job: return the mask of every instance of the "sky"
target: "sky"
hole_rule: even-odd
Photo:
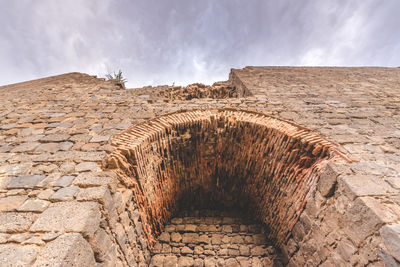
[[[288,65],[293,66],[383,66],[400,67],[400,0],[246,0],[50,0],[0,0],[0,85],[18,82],[70,72],[82,72],[101,77],[120,70],[128,81],[127,88],[167,84],[184,85],[196,82],[211,84],[216,81],[227,80],[231,68],[241,68],[248,66]]]

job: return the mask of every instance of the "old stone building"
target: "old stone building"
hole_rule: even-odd
[[[208,86],[197,84],[181,87],[164,86],[125,90],[114,82],[78,73],[72,73],[0,87],[0,266],[327,266],[400,266],[400,68],[355,68],[247,67],[232,70],[228,81]]]

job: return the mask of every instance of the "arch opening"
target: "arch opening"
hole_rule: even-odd
[[[292,229],[302,212],[309,196],[314,190],[320,174],[329,162],[341,160],[342,156],[335,148],[335,144],[313,132],[295,124],[259,113],[227,109],[220,110],[199,110],[180,112],[162,116],[132,127],[115,137],[112,142],[116,149],[109,158],[108,167],[116,171],[121,181],[133,189],[139,208],[144,232],[150,248],[154,246],[164,227],[176,211],[187,209],[226,209],[240,211],[263,223],[268,228],[267,237],[278,247],[282,246],[290,236]]]

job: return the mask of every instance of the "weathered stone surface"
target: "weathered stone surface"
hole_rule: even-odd
[[[111,195],[107,186],[101,186],[99,187],[93,187],[82,189],[80,191],[76,197],[78,201],[97,201],[103,203],[108,200],[107,196]],[[108,206],[112,205],[112,203],[107,203]]]
[[[66,201],[73,200],[79,189],[79,187],[77,186],[68,186],[70,187],[65,187],[58,190],[50,197],[50,200],[55,201]]]
[[[346,234],[354,241],[358,244],[358,243],[363,241],[370,233],[378,231],[381,225],[387,223],[393,223],[399,219],[399,215],[398,206],[394,205],[393,208],[397,209],[397,213],[391,208],[387,206],[382,204],[376,199],[369,197],[360,197],[355,200],[353,205],[349,208],[348,213],[345,214],[348,221],[353,223],[349,224],[350,229]]]
[[[395,224],[397,225],[386,225],[380,230],[382,238],[384,242],[385,246],[390,254],[398,261],[400,262],[400,224]]]
[[[61,142],[66,141],[71,137],[67,134],[49,134],[42,138],[41,139],[42,142]]]
[[[42,191],[36,196],[40,199],[48,200],[49,199],[52,194],[53,196],[54,191],[52,189],[48,188],[48,189]]]
[[[9,189],[28,188],[33,188],[39,185],[41,181],[45,179],[45,176],[39,175],[23,175],[25,176],[12,177],[7,187]]]
[[[28,197],[29,196],[23,195],[14,195],[16,196],[11,196],[0,198],[0,212],[5,211],[13,211],[23,204]]]
[[[10,234],[2,233],[0,233],[0,244],[6,243],[8,239],[10,236]]]
[[[44,234],[43,234],[41,238],[43,239],[41,240],[47,241],[45,242],[51,241],[58,237],[61,234],[57,233],[46,233]]]
[[[112,178],[108,177],[100,176],[96,176],[92,173],[82,173],[78,175],[73,182],[73,185],[76,185],[82,187],[97,186],[106,185],[112,182]]]
[[[336,185],[338,173],[336,173],[334,169],[330,166],[332,165],[328,165],[325,169],[321,174],[318,182],[317,189],[321,192],[322,196],[326,197],[332,195]]]
[[[178,262],[178,258],[175,256],[166,256],[164,260],[164,266],[177,266]]]
[[[100,169],[97,163],[95,162],[82,162],[75,166],[75,171],[78,172],[91,171],[93,172],[100,171]]]
[[[53,186],[56,187],[66,187],[70,185],[75,178],[75,176],[63,176],[59,178],[59,179],[52,183]]]
[[[94,232],[98,229],[100,221],[100,213],[98,203],[90,202],[59,202],[57,203],[52,203],[47,210],[45,210],[31,227],[30,230],[34,232],[42,231],[51,232],[55,231],[68,232],[70,231],[83,233],[86,236],[93,236]]]
[[[36,258],[36,256],[39,250],[39,247],[32,245],[24,245],[24,246],[12,244],[5,245],[0,245],[0,266],[8,267],[15,266],[32,266]]]
[[[60,143],[41,143],[35,150],[35,152],[45,152],[54,153],[60,150]]]
[[[76,233],[68,233],[70,234],[65,234],[50,242],[41,250],[34,265],[32,265],[38,267],[41,266],[95,266],[95,261],[92,249],[86,240],[80,234]]]
[[[396,190],[383,180],[372,176],[362,175],[364,176],[342,176],[339,178],[343,187],[344,192],[346,192],[348,196],[353,198],[363,196],[373,196],[384,195],[392,193],[396,193]]]
[[[48,201],[37,199],[30,199],[26,201],[18,208],[18,211],[35,212],[41,212],[43,211],[49,206],[50,202]]]
[[[164,266],[164,257],[165,259],[164,255],[157,255],[153,256],[150,262],[149,266],[156,267],[160,267]],[[169,265],[172,266],[176,266],[174,265]]]
[[[4,213],[0,213],[0,232],[11,233],[27,231],[32,224],[38,216],[37,214],[29,213],[17,212],[2,212]]]
[[[16,153],[25,152],[29,152],[34,150],[40,143],[38,142],[25,142],[27,143],[22,143],[22,144],[12,149],[11,152]]]
[[[109,135],[105,136],[99,135],[95,135],[97,136],[93,136],[90,140],[91,143],[95,143],[108,142],[110,138],[110,136]]]
[[[178,266],[181,267],[190,267],[194,265],[194,261],[193,258],[189,257],[180,257],[178,261]]]
[[[94,252],[98,254],[96,258],[102,261],[106,260],[107,257],[113,244],[112,240],[111,240],[109,235],[106,233],[104,229],[100,228],[95,232],[95,233],[93,238],[90,240],[90,244]]]

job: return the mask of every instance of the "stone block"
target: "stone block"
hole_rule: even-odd
[[[358,197],[354,202],[349,208],[344,217],[346,221],[346,234],[354,241],[356,246],[366,238],[366,237],[379,230],[380,225],[397,221],[399,218],[400,211],[394,211],[400,208],[396,205],[391,205],[387,203],[385,204],[374,198],[370,197]]]
[[[91,143],[95,143],[108,142],[110,138],[110,136],[108,135],[105,136],[101,135],[95,135],[97,136],[93,136],[90,140]]]
[[[30,230],[34,232],[39,232],[43,231],[48,232],[67,232],[72,231],[81,233],[85,236],[91,237],[98,228],[100,221],[100,212],[98,203],[92,202],[60,202],[56,203],[52,203],[47,210],[45,210],[31,227]]]
[[[40,143],[38,142],[25,142],[27,143],[23,143],[17,146],[13,149],[10,151],[13,153],[29,152],[34,150]]]
[[[61,177],[57,180],[52,183],[52,186],[55,187],[66,187],[70,185],[75,178],[75,176],[63,176]]]
[[[68,186],[70,187],[65,187],[60,189],[53,194],[50,198],[50,200],[55,201],[68,201],[73,200],[79,189],[79,187],[77,186]]]
[[[58,267],[65,266],[74,266],[78,267],[83,266],[95,266],[94,254],[88,242],[83,238],[81,234],[77,233],[69,233],[63,235],[52,241],[47,244],[40,252],[33,266],[35,267],[48,266]]]
[[[51,189],[49,188],[47,189],[46,189],[40,192],[37,196],[40,200],[41,199],[48,200],[54,193],[55,192]]]
[[[182,242],[186,244],[189,243],[194,244],[198,243],[198,241],[199,235],[196,233],[184,233],[182,238]]]
[[[71,137],[67,134],[50,134],[48,135],[47,135],[42,138],[41,139],[42,142],[61,142],[66,141]]]
[[[374,176],[360,175],[354,175],[350,176],[339,176],[339,185],[343,193],[348,197],[353,200],[357,197],[366,196],[376,196],[380,195],[384,196],[384,195],[397,193],[397,190],[393,188],[386,182],[384,180]]]
[[[110,194],[109,190],[107,186],[102,186],[98,187],[91,187],[83,189],[82,188],[75,198],[80,201],[97,201],[101,203],[105,203],[105,198],[106,200],[107,196],[111,197]],[[108,206],[112,206],[112,203],[107,203]]]
[[[149,267],[163,267],[164,265],[164,257],[165,259],[164,255],[157,254],[152,257],[150,262]],[[172,266],[176,266],[174,265],[169,265]]]
[[[357,248],[347,239],[341,239],[343,240],[339,241],[337,247],[339,255],[347,262],[350,262],[350,258],[353,254],[357,252]]]
[[[10,179],[9,183],[7,186],[8,189],[14,189],[25,188],[23,189],[33,188],[37,187],[42,180],[44,180],[45,176],[39,175],[24,175],[22,176],[14,177]]]
[[[164,266],[177,266],[178,260],[178,258],[176,256],[172,255],[168,256],[166,256],[164,260]]]
[[[303,238],[305,235],[305,230],[303,225],[299,222],[297,222],[293,228],[292,233],[293,237],[296,242],[300,242]]]
[[[388,251],[396,260],[400,262],[400,224],[396,224],[394,225],[385,225],[385,226],[381,228],[380,233],[381,231],[381,236],[383,240],[384,244]]]
[[[158,240],[162,242],[170,242],[170,237],[169,233],[165,232],[164,232],[159,236]]]
[[[99,166],[96,162],[82,162],[75,166],[75,171],[78,172],[85,172],[87,171],[96,172],[101,170]]]
[[[100,228],[95,232],[93,238],[91,238],[89,242],[94,252],[99,260],[103,261],[106,259],[107,255],[111,248],[113,244],[112,240],[111,240],[109,235],[106,233],[104,229]]]
[[[0,232],[7,233],[23,232],[28,230],[29,228],[39,215],[32,213],[18,212],[2,212],[4,213],[0,213]]]
[[[172,234],[171,232],[171,240],[174,242],[179,243],[182,239],[182,237],[180,233],[173,232]]]
[[[50,202],[48,201],[37,199],[30,199],[26,201],[18,208],[18,211],[33,212],[42,212],[49,206]]]
[[[217,262],[215,258],[211,257],[208,257],[204,259],[204,266],[207,267],[215,267],[217,266]]]
[[[71,173],[75,170],[75,163],[67,161],[67,162],[62,163],[60,167],[60,170],[61,172],[66,174]]]
[[[39,247],[32,245],[26,245],[24,246],[12,244],[7,244],[5,245],[0,245],[0,266],[8,267],[15,266],[23,267],[24,266],[32,266],[32,265],[36,258],[36,256],[39,250]]]
[[[385,251],[382,249],[381,248],[378,252],[378,256],[382,259],[385,265],[385,266],[390,267],[398,267],[400,266],[400,262],[398,261],[390,255]]]
[[[82,173],[78,175],[73,182],[73,185],[78,185],[76,186],[84,187],[97,186],[106,185],[112,182],[114,180],[110,177],[102,176],[96,176],[95,174],[91,173]]]
[[[181,254],[193,254],[193,250],[186,246],[184,246],[181,250]]]
[[[23,195],[14,195],[16,196],[11,196],[0,198],[0,212],[9,211],[13,211],[15,210],[23,204],[28,197],[29,196]]]
[[[325,197],[329,197],[329,196],[333,195],[337,182],[337,178],[339,174],[334,170],[330,164],[328,164],[320,176],[318,182],[317,186],[317,190]]]
[[[178,267],[192,267],[194,264],[194,259],[191,257],[181,256],[178,261]]]

